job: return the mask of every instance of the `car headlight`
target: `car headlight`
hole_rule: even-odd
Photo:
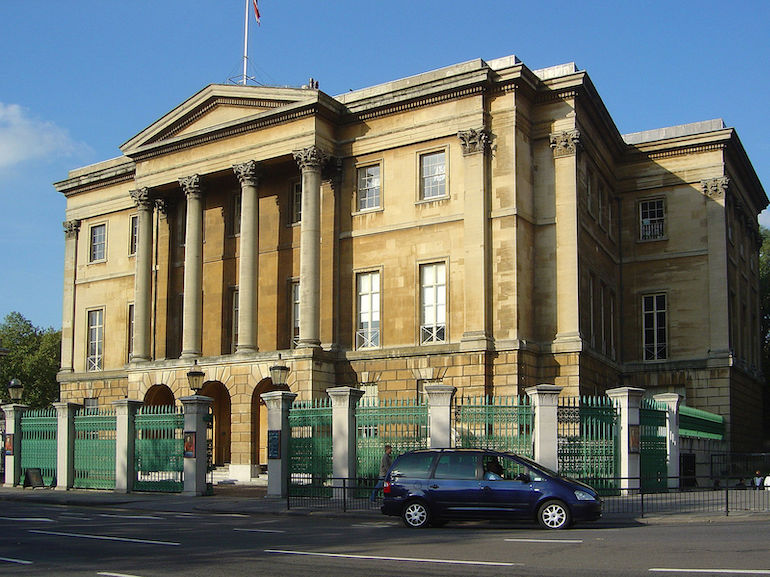
[[[585,491],[581,490],[576,490],[574,493],[576,498],[580,501],[592,501],[597,500],[595,496]]]

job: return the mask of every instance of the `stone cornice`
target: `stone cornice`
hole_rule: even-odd
[[[135,164],[129,161],[119,166],[100,170],[87,174],[81,174],[62,181],[54,183],[54,187],[66,197],[96,189],[99,189],[128,182],[133,180],[135,176]]]

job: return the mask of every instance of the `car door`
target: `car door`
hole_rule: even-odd
[[[499,518],[528,518],[534,514],[533,508],[538,499],[540,492],[540,485],[543,481],[540,475],[526,465],[511,457],[500,455],[499,460],[503,475],[485,475],[481,484],[483,501],[490,517]]]
[[[480,510],[484,507],[480,485],[481,469],[481,453],[470,451],[444,451],[439,457],[428,490],[436,514],[443,517],[462,518],[478,517]]]

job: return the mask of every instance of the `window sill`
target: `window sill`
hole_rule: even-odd
[[[379,213],[384,212],[384,208],[381,206],[377,207],[359,210],[350,214],[353,216],[360,216],[368,214]]]
[[[663,236],[654,238],[644,239],[639,238],[635,241],[638,243],[648,243],[661,241],[665,241],[669,240],[667,236],[665,235]]]
[[[414,202],[416,205],[432,203],[436,202],[445,201],[450,199],[450,195],[443,195],[445,196],[440,196],[424,199],[420,199]]]

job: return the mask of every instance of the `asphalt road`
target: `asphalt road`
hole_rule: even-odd
[[[421,530],[406,529],[396,518],[210,514],[145,511],[3,502],[0,511],[0,576],[10,576],[201,577],[264,575],[279,577],[320,576],[487,576],[613,576],[770,575],[770,521],[763,519],[730,519],[709,523],[666,523],[651,525],[616,523],[587,524],[565,532],[544,531],[531,524],[451,523],[444,527]]]

